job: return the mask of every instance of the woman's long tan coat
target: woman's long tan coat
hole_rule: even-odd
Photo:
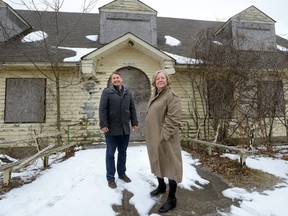
[[[182,164],[181,149],[179,135],[179,130],[181,118],[181,106],[179,97],[167,86],[158,96],[154,96],[156,92],[153,92],[152,96],[148,104],[145,121],[145,135],[150,163],[152,173],[157,176],[162,178],[165,177],[174,180],[178,183],[182,181],[182,177],[183,171]]]

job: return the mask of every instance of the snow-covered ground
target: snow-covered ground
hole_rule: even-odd
[[[101,148],[97,149],[81,150],[77,151],[74,156],[60,163],[57,158],[53,158],[51,168],[41,172],[39,171],[42,165],[42,161],[37,161],[26,169],[19,173],[13,173],[12,177],[30,178],[33,175],[38,172],[39,175],[36,180],[19,188],[12,190],[1,197],[0,204],[0,216],[49,216],[53,215],[70,216],[77,216],[81,215],[90,216],[100,213],[106,216],[112,216],[116,215],[112,208],[112,204],[121,205],[124,190],[131,192],[134,196],[129,200],[130,204],[134,205],[140,216],[147,216],[150,210],[157,200],[150,197],[149,193],[153,188],[156,183],[156,178],[151,174],[149,164],[146,148],[146,146],[132,146],[128,148],[127,167],[127,175],[133,180],[129,185],[116,177],[117,188],[113,189],[109,188],[105,177],[105,149]],[[275,186],[272,190],[268,190],[261,193],[255,192],[249,192],[241,188],[230,188],[222,192],[228,198],[240,200],[240,207],[231,206],[231,211],[224,215],[231,216],[284,216],[288,214],[288,162],[280,159],[273,159],[266,157],[249,157],[246,162],[247,166],[256,169],[266,172],[285,179],[285,182]],[[198,159],[192,158],[187,152],[182,151],[184,170],[184,177],[182,182],[179,187],[189,190],[194,187],[205,189],[201,186],[210,183],[200,176],[193,165],[199,163]],[[236,155],[223,155],[232,159],[236,159]],[[158,214],[151,214],[154,216]]]

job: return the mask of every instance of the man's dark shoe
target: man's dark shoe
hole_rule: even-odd
[[[153,197],[158,196],[156,195],[162,194],[166,192],[166,185],[160,185],[162,186],[158,185],[158,187],[154,190],[150,192],[150,196]]]
[[[121,177],[118,177],[125,182],[127,183],[131,182],[131,179],[127,176],[125,175]]]
[[[168,198],[166,202],[158,211],[160,213],[165,213],[175,208],[177,203],[177,199],[175,198]]]
[[[114,180],[109,180],[108,182],[108,186],[113,189],[117,187],[117,185]]]

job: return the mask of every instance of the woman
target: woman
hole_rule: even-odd
[[[157,176],[158,184],[157,188],[150,193],[151,196],[155,196],[166,192],[166,185],[164,181],[164,177],[167,177],[169,182],[169,194],[166,202],[159,210],[160,214],[168,211],[176,207],[177,201],[175,194],[176,193],[177,183],[181,182],[183,173],[182,164],[181,149],[179,137],[179,129],[181,118],[181,106],[179,97],[169,88],[170,78],[166,72],[162,70],[156,72],[151,83],[155,87],[149,101],[146,113],[145,122],[145,135],[150,163],[152,173]]]

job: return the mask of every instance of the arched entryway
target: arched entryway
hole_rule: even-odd
[[[151,86],[150,82],[148,78],[144,72],[136,68],[132,67],[126,67],[117,70],[121,74],[123,81],[123,85],[128,88],[132,92],[136,108],[138,121],[139,121],[139,131],[135,132],[131,132],[130,141],[144,141],[145,137],[144,138],[145,128],[145,113],[149,99],[150,99],[151,91]]]

